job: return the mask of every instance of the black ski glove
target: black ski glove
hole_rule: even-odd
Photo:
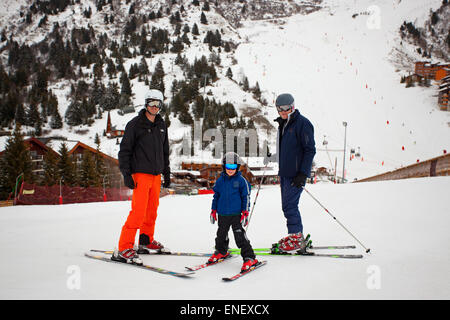
[[[135,187],[135,183],[131,175],[125,175],[124,178],[124,182],[125,186],[126,186],[131,189],[134,189]]]
[[[297,175],[297,176],[293,178],[292,183],[291,185],[300,188],[304,187],[306,183],[307,176],[301,172]]]
[[[164,173],[163,177],[164,175],[164,179],[163,186],[165,188],[169,188],[171,183],[170,178],[170,172],[166,173]]]

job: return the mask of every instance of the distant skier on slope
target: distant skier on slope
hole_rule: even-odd
[[[303,226],[300,212],[298,207],[301,193],[306,183],[306,180],[310,175],[313,159],[316,152],[313,126],[307,118],[301,115],[299,111],[295,109],[293,96],[289,93],[279,94],[276,100],[276,107],[280,117],[274,120],[279,124],[277,139],[277,156],[279,164],[279,172],[282,201],[282,209],[287,222],[288,236],[278,241],[279,247],[282,251],[305,251],[307,244],[303,235]]]
[[[247,180],[244,178],[239,170],[241,163],[239,155],[233,152],[228,152],[224,156],[222,161],[223,171],[213,187],[214,194],[210,216],[210,220],[213,225],[218,220],[218,226],[215,249],[215,253],[209,258],[208,263],[214,263],[229,256],[228,250],[229,240],[228,235],[230,227],[232,227],[236,244],[241,250],[241,255],[244,261],[241,271],[246,271],[258,263],[251,245],[246,235],[244,227],[248,224],[248,220],[250,203],[250,193],[251,187]]]
[[[124,178],[124,184],[133,191],[131,210],[121,232],[118,251],[113,254],[112,259],[116,261],[139,264],[143,262],[134,249],[134,243],[137,230],[140,229],[138,253],[148,253],[150,249],[159,250],[164,248],[162,244],[153,239],[160,193],[161,181],[161,172],[164,177],[163,187],[167,189],[170,185],[169,146],[167,127],[163,119],[159,113],[164,99],[163,94],[158,90],[152,89],[145,96],[145,108],[126,125],[125,133],[120,145],[119,158],[119,166]]]

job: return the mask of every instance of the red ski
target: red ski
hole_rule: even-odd
[[[226,277],[222,278],[222,280],[228,282],[233,281],[243,276],[260,267],[266,264],[268,262],[264,260],[265,261],[259,261],[258,263],[251,267],[247,270],[239,273],[231,277]]]
[[[230,254],[231,255],[228,255],[224,258],[220,259],[215,262],[211,263],[206,263],[199,265],[191,267],[185,267],[186,269],[190,271],[194,271],[198,270],[211,266],[215,265],[229,259],[236,257]]]

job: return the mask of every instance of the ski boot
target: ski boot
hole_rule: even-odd
[[[304,239],[302,232],[298,232],[300,233],[290,234],[286,237],[282,239],[277,243],[272,245],[272,253],[279,254],[286,253],[290,253],[294,251],[300,254],[306,253],[306,249],[311,246],[311,242],[309,233]]]
[[[260,262],[256,259],[249,258],[245,258],[243,265],[241,269],[241,273],[242,273],[248,270],[259,263]]]
[[[158,253],[171,253],[169,252],[171,251],[166,248],[159,242],[155,240],[150,241],[150,238],[145,234],[140,234],[139,239],[139,244],[137,249],[137,253],[142,254],[149,254],[153,251],[155,251]]]
[[[227,254],[222,254],[216,251],[212,256],[208,259],[207,264],[213,264],[230,257],[230,253],[228,252],[225,253]]]
[[[111,255],[111,260],[119,262],[132,264],[141,265],[143,264],[143,262],[138,255],[134,249],[126,249],[122,251],[115,250],[112,256]]]
[[[307,242],[304,238],[302,233],[298,233],[289,235],[286,240],[279,245],[279,248],[281,252],[287,252],[296,251],[300,253],[306,251]]]

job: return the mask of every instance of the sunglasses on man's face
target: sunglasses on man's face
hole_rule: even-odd
[[[283,106],[276,106],[278,112],[286,111],[290,111],[292,109],[292,105],[285,105]]]
[[[225,168],[229,170],[233,170],[237,169],[237,166],[239,165],[235,164],[225,164]]]
[[[155,107],[160,108],[160,101],[158,100],[149,100],[147,101],[146,102],[146,107]]]

